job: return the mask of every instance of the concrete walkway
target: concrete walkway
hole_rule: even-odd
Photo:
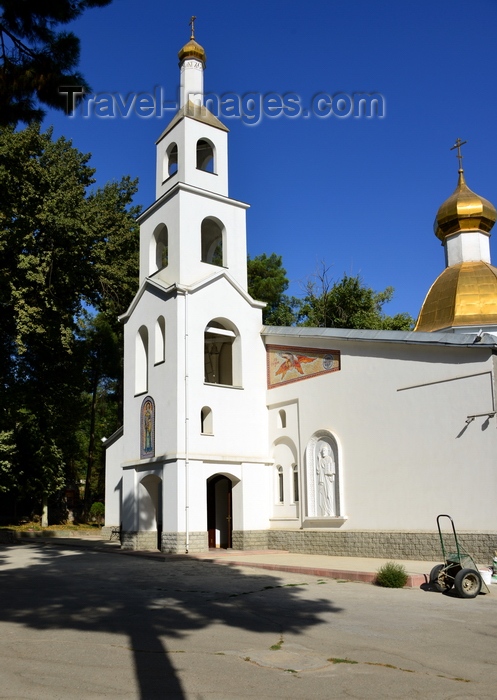
[[[207,553],[188,555],[198,558],[211,560],[219,564],[226,564],[232,566],[240,565],[276,571],[281,571],[311,575],[324,578],[330,578],[373,583],[379,568],[388,561],[392,560],[376,558],[346,557],[295,553],[279,550],[242,551],[232,550],[212,550]],[[408,576],[406,587],[417,587],[428,582],[431,569],[439,562],[395,560],[404,566]]]
[[[226,550],[218,549],[203,553],[177,554],[164,554],[158,551],[122,551],[118,540],[108,541],[94,535],[82,535],[67,537],[50,536],[45,538],[38,533],[32,537],[24,533],[19,541],[26,542],[32,540],[56,546],[78,547],[110,552],[123,555],[145,557],[154,559],[169,560],[186,557],[210,561],[229,566],[239,566],[309,575],[320,577],[372,583],[375,579],[376,573],[382,565],[391,560],[376,558],[346,557],[294,553],[278,550]],[[439,562],[403,560],[395,560],[405,567],[408,577],[406,587],[416,588],[428,582],[430,570]]]

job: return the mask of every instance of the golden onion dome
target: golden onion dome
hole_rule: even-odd
[[[458,184],[454,192],[440,207],[437,213],[434,224],[435,234],[443,243],[448,236],[461,231],[478,230],[489,233],[497,219],[497,212],[494,206],[487,200],[470,190],[465,181],[462,167],[459,171]]]
[[[481,261],[459,263],[446,268],[433,284],[428,293],[422,307],[414,331],[430,332],[453,327],[474,326],[479,327],[497,324],[497,269],[488,263]]]
[[[194,58],[199,60],[203,62],[205,67],[206,59],[206,54],[204,48],[197,42],[192,37],[189,42],[182,47],[178,54],[178,56],[180,63],[184,60],[188,58]]]

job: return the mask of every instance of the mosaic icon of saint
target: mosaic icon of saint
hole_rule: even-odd
[[[148,453],[153,451],[152,437],[153,425],[153,409],[151,401],[147,401],[144,407],[143,416],[144,440],[144,445],[143,447],[144,451]]]

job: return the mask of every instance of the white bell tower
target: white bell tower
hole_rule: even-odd
[[[122,503],[123,543],[128,548],[146,548],[155,536],[164,551],[206,550],[208,546],[229,546],[235,533],[268,527],[261,513],[244,506],[262,486],[268,472],[265,350],[261,336],[263,303],[252,300],[247,291],[246,210],[249,206],[228,196],[228,129],[203,106],[203,73],[206,62],[205,50],[194,40],[193,23],[190,41],[179,51],[181,98],[180,109],[157,141],[156,200],[140,217],[140,289],[123,319],[125,327],[124,433],[119,443],[122,454]]]

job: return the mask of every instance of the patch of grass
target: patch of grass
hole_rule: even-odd
[[[270,650],[276,651],[281,649],[281,648],[284,643],[284,641],[282,637],[281,637],[278,643],[275,644],[270,647]]]
[[[367,665],[376,666],[398,670],[409,673],[414,673],[414,671],[410,669],[406,669],[389,664],[372,662],[364,662],[366,666]]]
[[[12,525],[0,526],[0,529],[6,529],[18,531],[55,531],[66,530],[77,531],[81,530],[88,531],[99,531],[100,527],[95,524],[80,524],[70,523],[55,525],[51,525],[47,527],[42,527],[38,522],[28,522],[17,525]]]
[[[383,565],[377,572],[375,582],[378,586],[393,588],[402,588],[406,585],[408,577],[405,567],[401,564],[391,561]]]
[[[342,663],[349,664],[356,664],[360,663],[354,660],[333,657],[326,660],[334,664],[338,664]]]

